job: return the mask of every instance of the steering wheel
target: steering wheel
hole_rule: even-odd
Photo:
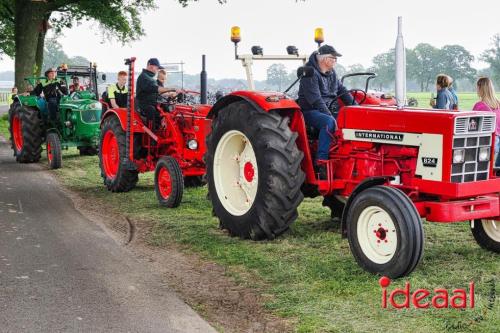
[[[357,94],[360,93],[364,96],[363,97],[358,103],[359,104],[363,104],[367,97],[367,93],[365,90],[361,89],[351,89],[346,92],[337,96],[337,98],[339,98],[345,95],[350,94],[351,94],[353,98],[353,103],[350,105],[355,105]]]

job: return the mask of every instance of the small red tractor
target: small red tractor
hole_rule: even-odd
[[[160,204],[167,207],[177,207],[181,202],[184,186],[197,186],[202,184],[202,177],[205,172],[205,165],[203,161],[203,156],[206,150],[205,138],[211,128],[211,121],[206,118],[211,106],[204,104],[197,104],[189,105],[184,103],[184,99],[187,94],[200,94],[192,91],[184,91],[175,98],[161,99],[156,107],[161,116],[161,125],[158,131],[153,132],[146,122],[136,110],[134,98],[135,89],[134,58],[126,59],[126,63],[129,67],[128,87],[129,95],[127,108],[108,109],[103,116],[101,122],[101,133],[99,154],[101,173],[106,187],[113,192],[125,192],[134,188],[138,180],[138,174],[155,170],[154,182],[156,194]],[[202,71],[202,102],[206,100],[206,72]]]
[[[398,34],[397,49],[396,106],[379,96],[366,100],[367,91],[351,91],[360,105],[348,105],[340,108],[337,118],[337,125],[327,164],[327,179],[320,179],[316,173],[313,164],[318,137],[306,127],[302,113],[295,100],[283,93],[247,91],[234,92],[217,101],[207,116],[212,119],[212,130],[207,139],[207,181],[214,212],[223,227],[233,235],[256,240],[273,239],[285,232],[298,216],[297,208],[305,196],[323,196],[323,205],[331,208],[332,216],[339,219],[343,237],[347,237],[355,260],[366,271],[395,278],[410,274],[422,258],[424,245],[423,219],[429,222],[449,223],[469,220],[473,236],[482,248],[500,253],[500,207],[499,203],[500,179],[493,173],[495,114],[488,112],[460,112],[411,108],[404,106],[404,74],[399,70],[404,63],[404,48]],[[236,47],[240,39],[238,27],[232,29],[232,40]],[[266,59],[261,55],[238,56],[236,50],[236,59]],[[299,75],[310,75],[303,68]]]

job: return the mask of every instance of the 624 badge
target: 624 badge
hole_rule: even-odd
[[[438,163],[438,158],[430,157],[422,157],[422,161],[424,166],[427,167],[436,167]]]

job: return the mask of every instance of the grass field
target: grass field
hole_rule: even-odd
[[[154,191],[152,173],[141,175],[137,188],[128,193],[112,194],[104,188],[100,175],[97,157],[79,157],[75,148],[65,152],[63,159],[63,169],[53,171],[68,188],[79,193],[84,198],[96,199],[106,203],[111,211],[120,212],[132,218],[149,221],[153,227],[148,242],[159,247],[172,243],[179,244],[184,251],[197,254],[206,259],[223,265],[238,282],[251,288],[256,287],[264,291],[268,300],[265,306],[268,310],[280,316],[292,319],[298,332],[497,332],[500,325],[500,304],[492,297],[499,292],[500,255],[482,250],[475,242],[466,223],[446,225],[425,223],[426,246],[423,260],[411,276],[394,282],[389,289],[404,286],[405,281],[411,281],[412,289],[423,288],[432,289],[442,287],[449,290],[467,287],[470,280],[476,283],[476,309],[458,310],[453,309],[429,310],[407,309],[403,310],[380,309],[381,292],[377,277],[367,273],[358,267],[350,253],[347,240],[341,239],[337,225],[330,223],[328,210],[322,207],[320,199],[305,199],[300,208],[300,216],[289,232],[273,242],[252,242],[230,237],[218,229],[218,221],[211,216],[211,205],[206,199],[206,187],[195,189],[187,189],[181,206],[176,209],[165,209],[158,206]],[[7,138],[5,116],[0,122],[0,131]]]
[[[474,105],[479,99],[476,92],[464,92],[462,93],[458,93],[459,107],[460,110],[471,110]],[[423,107],[425,108],[430,107],[429,104],[431,97],[431,92],[415,93],[412,92],[407,94],[409,98],[413,97],[417,99],[419,107]],[[500,94],[497,94],[497,95],[500,100]],[[436,95],[435,91],[433,95]]]

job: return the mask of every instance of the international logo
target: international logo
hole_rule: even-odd
[[[469,121],[468,127],[468,131],[472,132],[474,131],[478,131],[479,125],[479,118],[470,118]]]
[[[395,133],[381,132],[358,131],[357,131],[355,131],[355,137],[361,139],[373,139],[378,140],[395,141],[399,142],[403,141],[404,137],[404,134]]]

